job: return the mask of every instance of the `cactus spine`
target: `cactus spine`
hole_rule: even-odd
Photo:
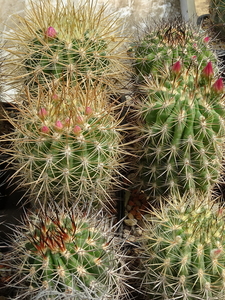
[[[145,254],[144,265],[144,270],[143,289],[145,286],[150,299],[180,299],[191,300],[195,299],[208,300],[222,300],[225,296],[225,259],[224,210],[208,199],[198,195],[190,196],[184,196],[181,198],[174,196],[168,201],[167,206],[163,206],[161,211],[154,211],[151,221],[147,222],[142,245]]]
[[[108,229],[106,223],[98,220],[103,216],[93,217],[86,217],[81,214],[76,213],[77,208],[72,207],[69,211],[57,208],[33,213],[26,218],[22,225],[22,229],[17,228],[13,237],[13,248],[10,261],[12,267],[15,271],[15,278],[12,277],[10,284],[18,289],[17,299],[24,299],[26,296],[30,299],[74,299],[80,300],[87,299],[119,299],[125,290],[125,284],[123,280],[123,272],[125,268],[123,264],[123,254],[113,237],[113,225],[109,225]]]
[[[158,196],[179,191],[181,194],[188,191],[193,194],[198,190],[207,193],[214,183],[218,181],[219,175],[222,168],[222,161],[223,153],[222,146],[225,127],[224,119],[225,115],[224,107],[221,97],[223,94],[223,83],[221,78],[214,80],[212,63],[208,62],[205,66],[195,70],[185,69],[179,61],[170,67],[169,75],[164,79],[150,78],[143,87],[143,99],[140,100],[135,107],[137,121],[136,138],[141,137],[134,150],[138,157],[136,168],[136,172],[139,177],[144,188],[151,196]]]

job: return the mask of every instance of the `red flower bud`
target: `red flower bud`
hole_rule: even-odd
[[[176,63],[172,65],[171,69],[173,74],[179,74],[181,70],[181,66],[182,68],[181,63],[182,62],[178,61]]]
[[[42,126],[41,131],[43,133],[49,133],[50,130],[49,127],[45,126]]]
[[[213,91],[217,93],[223,93],[224,87],[223,81],[222,78],[218,78],[212,86]]]
[[[92,110],[91,107],[86,107],[85,114],[87,115],[91,115],[92,114]]]
[[[55,38],[57,34],[56,30],[54,28],[50,26],[51,27],[48,27],[45,33],[46,37],[51,38]]]
[[[38,114],[43,120],[47,115],[48,114],[46,109],[45,108],[41,108],[38,113]]]
[[[56,121],[55,125],[56,129],[61,130],[63,127],[63,125],[61,121]]]
[[[81,127],[77,125],[76,125],[73,130],[73,132],[77,135],[79,135],[81,131]]]
[[[210,39],[210,37],[206,37],[202,40],[206,43],[208,43]]]
[[[214,73],[212,63],[211,61],[207,63],[207,64],[202,71],[203,78],[204,77],[208,79],[212,77],[213,77]]]

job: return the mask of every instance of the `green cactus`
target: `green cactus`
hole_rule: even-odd
[[[105,223],[99,220],[102,217],[100,213],[97,217],[89,216],[85,216],[78,212],[76,207],[69,210],[56,208],[38,211],[28,215],[23,222],[20,227],[16,228],[12,240],[12,249],[9,262],[5,263],[12,267],[13,275],[8,284],[18,290],[17,299],[22,299],[26,296],[29,297],[25,299],[60,299],[81,300],[118,299],[126,292],[124,277],[124,272],[127,268],[123,262],[124,252],[118,242],[114,242],[113,231],[117,225],[111,225],[109,220]]]
[[[32,201],[40,197],[44,203],[46,198],[59,196],[67,202],[71,199],[91,198],[95,197],[97,202],[101,201],[103,203],[110,199],[108,192],[119,184],[117,180],[123,165],[123,157],[126,152],[121,132],[125,130],[121,124],[122,118],[114,112],[117,107],[109,105],[106,94],[97,88],[84,90],[78,87],[61,90],[61,86],[45,96],[41,91],[35,99],[28,94],[24,101],[30,105],[22,105],[19,100],[15,118],[8,116],[8,121],[14,126],[14,131],[2,139],[10,143],[3,152],[10,155],[8,163],[11,168],[15,170],[13,177],[17,177],[18,185],[26,189],[29,197]]]
[[[43,0],[36,3],[31,1],[31,9],[24,17],[18,16],[15,20],[15,28],[5,35],[6,45],[3,50],[10,55],[4,61],[3,68],[5,71],[6,79],[9,83],[18,82],[23,78],[26,84],[37,90],[37,82],[49,87],[51,81],[61,80],[62,81],[69,81],[74,84],[83,82],[86,85],[98,81],[108,86],[120,81],[121,77],[127,77],[127,68],[124,62],[127,55],[125,49],[123,50],[124,37],[122,37],[121,30],[118,17],[112,13],[107,15],[107,6],[105,5],[98,9],[96,4],[92,1],[88,1],[84,4],[74,5],[70,0],[65,6],[58,0],[56,6],[52,5],[50,0],[47,1]]]
[[[225,1],[223,0],[210,0],[209,3],[209,12],[210,20],[212,24],[212,29],[214,33],[217,37],[223,41],[225,41],[225,30],[224,26],[225,20]]]
[[[164,74],[172,64],[178,60],[180,60],[185,67],[189,68],[196,65],[203,65],[210,60],[216,66],[216,57],[210,47],[210,38],[197,31],[188,24],[175,21],[172,23],[165,23],[157,25],[155,28],[147,28],[139,39],[139,40],[133,43],[129,49],[129,53],[133,58],[133,65],[140,81],[144,76]]]
[[[138,157],[135,168],[137,176],[140,178],[140,186],[151,196],[159,196],[178,191],[182,194],[187,191],[194,193],[198,190],[207,192],[219,178],[222,167],[222,160],[223,154],[222,146],[225,130],[225,114],[224,105],[222,101],[223,89],[222,77],[217,80],[213,79],[213,70],[211,62],[208,62],[206,66],[201,70],[187,70],[183,69],[181,64],[178,60],[170,69],[170,74],[163,80],[149,79],[143,87],[143,95],[140,100],[135,106],[136,130],[134,132],[137,140],[133,151]]]
[[[143,261],[144,267],[143,289],[145,286],[149,299],[160,300],[164,299],[201,300],[223,300],[225,297],[225,252],[224,209],[220,208],[207,197],[195,195],[191,196],[184,195],[183,198],[174,196],[167,203],[162,205],[161,211],[156,211],[152,213],[152,217],[146,223],[143,236],[142,245],[145,257]]]

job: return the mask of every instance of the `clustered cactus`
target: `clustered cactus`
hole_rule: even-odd
[[[145,249],[144,269],[148,270],[143,277],[143,288],[147,288],[147,293],[152,296],[148,299],[180,299],[184,300],[201,299],[224,299],[225,295],[225,256],[224,249],[225,245],[224,226],[224,209],[219,207],[207,198],[201,195],[194,195],[191,197],[186,195],[181,198],[176,196],[171,199],[166,207],[160,212],[156,210],[151,219],[151,225],[148,223],[144,231],[144,235],[143,246]]]
[[[106,299],[119,299],[118,296],[121,295],[125,287],[122,271],[126,264],[121,259],[124,255],[121,249],[122,245],[118,244],[113,238],[112,225],[108,226],[99,219],[103,216],[100,215],[95,219],[86,216],[78,215],[75,210],[70,210],[55,208],[56,209],[49,208],[43,212],[33,213],[23,221],[23,228],[15,230],[15,242],[14,244],[15,252],[12,256],[12,263],[17,268],[16,273],[16,277],[11,280],[10,284],[13,286],[21,285],[17,296],[24,297],[29,295],[30,299]]]
[[[204,37],[190,26],[176,21],[153,29],[147,28],[138,40],[125,45],[125,39],[119,31],[121,27],[115,14],[108,14],[105,5],[99,10],[92,0],[74,5],[69,0],[67,6],[59,0],[53,6],[50,0],[37,3],[31,2],[31,10],[23,17],[18,17],[19,23],[6,37],[6,42],[3,48],[6,53],[3,69],[3,82],[19,89],[13,104],[14,116],[4,111],[4,118],[12,125],[12,132],[2,135],[1,152],[7,155],[8,168],[14,171],[8,182],[16,182],[24,189],[33,213],[26,213],[21,225],[14,230],[9,258],[4,263],[12,267],[14,273],[7,285],[14,287],[16,299],[120,300],[132,297],[126,289],[135,281],[136,287],[147,299],[164,300],[221,300],[225,299],[224,211],[212,202],[213,187],[218,183],[223,169],[225,122],[225,113],[223,100],[224,86],[215,55],[211,49],[210,37]],[[140,240],[139,255],[134,274],[130,269],[131,258],[123,250],[130,241],[120,238],[110,207],[114,206],[117,188],[122,188],[124,181],[127,187],[135,188],[133,195],[141,191],[145,201],[144,209],[151,206],[154,199],[157,208],[149,212],[145,222]],[[127,85],[127,77],[133,84],[134,91],[125,103],[115,96]],[[139,218],[143,219],[142,205],[138,199],[132,199],[140,211]]]

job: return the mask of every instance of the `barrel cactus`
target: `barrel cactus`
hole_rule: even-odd
[[[13,117],[8,116],[8,120],[13,126],[14,130],[2,139],[8,143],[3,153],[9,154],[9,167],[15,170],[12,176],[18,180],[18,186],[25,188],[29,197],[32,201],[40,198],[43,204],[48,197],[63,198],[68,203],[72,199],[80,198],[94,199],[98,202],[104,203],[109,200],[109,191],[119,183],[117,179],[123,166],[123,156],[126,152],[124,146],[124,138],[121,133],[125,128],[121,123],[121,118],[115,111],[115,106],[109,106],[107,95],[99,88],[83,90],[77,86],[73,89],[60,88],[46,94],[40,92],[36,98],[30,97],[28,92],[24,100],[24,105],[18,100],[17,114]]]
[[[176,192],[182,193],[187,192],[194,193],[198,190],[207,193],[214,183],[218,181],[222,167],[222,161],[223,153],[222,144],[224,139],[225,125],[224,121],[225,115],[224,105],[222,101],[223,90],[224,88],[222,78],[214,79],[212,63],[208,62],[202,69],[192,70],[186,70],[182,65],[180,61],[178,61],[170,67],[170,72],[164,80],[150,79],[142,86],[143,95],[137,102],[135,106],[136,130],[134,131],[137,141],[134,148],[134,152],[138,158],[135,166],[137,177],[140,177],[140,185],[149,195],[154,197]]]
[[[12,237],[12,248],[10,258],[5,264],[11,266],[13,275],[9,282],[9,286],[13,286],[17,292],[17,299],[47,299],[88,300],[119,299],[126,290],[125,286],[124,273],[127,268],[123,261],[125,256],[124,251],[121,250],[121,244],[115,241],[113,234],[113,228],[116,228],[112,221],[102,222],[102,217],[100,213],[97,217],[89,216],[85,216],[77,212],[76,206],[68,210],[56,207],[29,213],[19,228],[14,228],[14,234]]]
[[[7,82],[19,84],[22,78],[26,84],[36,90],[37,88],[37,82],[44,85],[49,89],[50,82],[59,80],[63,82],[69,79],[71,84],[82,83],[85,85],[98,81],[109,86],[121,79],[127,72],[124,61],[126,52],[123,48],[124,38],[122,35],[119,20],[115,13],[107,13],[107,5],[102,5],[99,9],[93,1],[88,1],[84,3],[74,4],[70,0],[66,5],[58,0],[55,7],[50,0],[46,1],[42,0],[37,2],[31,2],[31,9],[25,15],[25,17],[18,16],[14,18],[15,26],[12,30],[5,34],[5,44],[4,48],[6,55],[3,66],[3,70],[5,70],[5,78]]]
[[[201,195],[185,196],[181,197],[173,196],[171,200],[166,201],[166,206],[162,205],[161,211],[158,210],[152,213],[152,217],[147,221],[142,242],[143,251],[145,256],[143,263],[144,267],[143,284],[142,289],[146,288],[148,299],[160,300],[165,299],[174,299],[191,300],[195,299],[208,300],[221,300],[225,298],[225,256],[224,209],[219,207],[208,198]]]
[[[216,57],[210,46],[210,37],[205,36],[190,25],[179,21],[176,21],[167,23],[165,22],[154,27],[148,27],[143,30],[143,32],[137,41],[134,41],[130,48],[128,53],[133,57],[133,66],[138,76],[138,79],[142,79],[143,76],[155,75],[159,76],[159,74],[165,73],[165,69],[167,69],[179,59],[186,68],[190,68],[196,65],[203,65],[210,60],[216,66]]]
[[[224,27],[225,19],[225,1],[223,0],[210,0],[209,3],[209,12],[210,20],[212,24],[212,29],[214,33],[217,37],[223,41],[225,41],[225,31]]]

